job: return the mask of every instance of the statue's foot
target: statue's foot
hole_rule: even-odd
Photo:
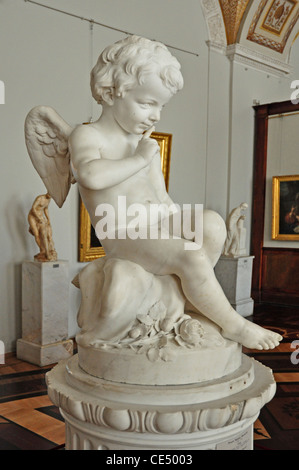
[[[46,259],[46,255],[45,252],[41,252],[37,254],[34,257],[35,260],[40,261],[44,261]]]
[[[235,341],[250,349],[266,350],[271,349],[277,347],[282,339],[283,339],[281,335],[270,330],[268,330],[241,317],[244,321],[242,326],[242,324],[234,330],[227,331],[223,330],[222,333],[225,338]]]

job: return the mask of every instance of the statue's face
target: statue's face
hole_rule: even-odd
[[[166,105],[172,96],[171,91],[166,88],[157,74],[152,73],[147,75],[143,84],[141,85],[137,84],[135,87],[128,91],[126,91],[123,97],[114,97],[113,110],[114,119],[122,129],[131,134],[139,135],[151,127],[160,120],[161,109]]]

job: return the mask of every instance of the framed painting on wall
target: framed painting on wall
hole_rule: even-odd
[[[299,175],[290,175],[286,176],[274,176],[272,182],[272,239],[277,240],[286,240],[299,241]]]
[[[95,231],[91,224],[89,215],[80,197],[79,198],[79,262],[88,262],[104,256],[105,252],[96,236]],[[156,139],[160,147],[161,157],[161,166],[165,181],[166,188],[168,191],[171,152],[172,134],[153,132],[151,135],[152,138]]]

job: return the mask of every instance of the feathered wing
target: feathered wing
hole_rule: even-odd
[[[46,106],[37,106],[30,111],[27,116],[25,122],[25,139],[28,152],[34,167],[42,179],[46,187],[49,194],[60,208],[62,206],[68,194],[72,180],[72,176],[70,164],[70,158],[68,146],[68,139],[73,129],[65,122],[53,108]]]

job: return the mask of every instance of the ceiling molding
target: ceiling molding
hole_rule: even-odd
[[[226,47],[226,56],[231,60],[237,63],[242,64],[254,69],[265,72],[268,74],[280,77],[289,74],[293,70],[292,66],[284,62],[269,56],[269,55],[260,53],[260,52],[249,49],[239,44],[234,44]]]
[[[207,43],[210,49],[225,55],[232,61],[246,64],[257,69],[280,76],[291,72],[292,68],[289,62],[291,48],[298,34],[299,12],[299,0],[201,0],[202,9],[207,25],[209,36]]]

